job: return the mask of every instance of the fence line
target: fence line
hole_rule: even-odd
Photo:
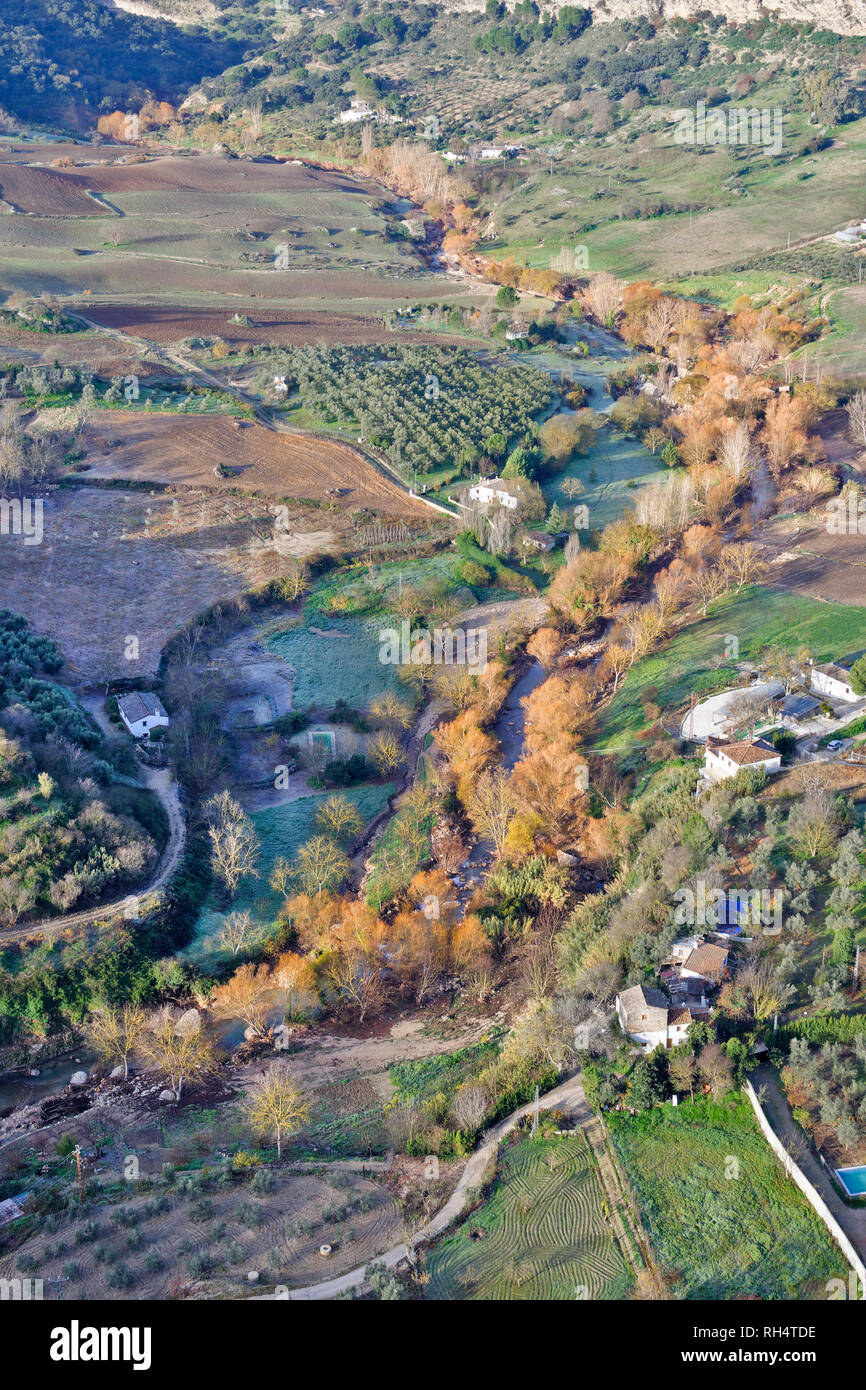
[[[763,1134],[773,1151],[783,1164],[787,1175],[793,1180],[823,1222],[856,1273],[866,1296],[866,1268],[850,1239],[830,1210],[824,1199],[784,1147],[773,1130],[758,1100],[750,1080],[746,1080],[745,1089],[754,1110]]]

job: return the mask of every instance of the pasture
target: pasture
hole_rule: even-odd
[[[267,647],[294,668],[293,703],[295,708],[331,708],[341,699],[354,708],[366,710],[376,696],[391,691],[398,692],[402,689],[395,666],[380,662],[380,632],[384,626],[399,626],[399,619],[392,617],[365,619],[340,618],[321,619],[322,627],[314,625],[289,627],[281,632],[272,632]]]
[[[643,1221],[675,1298],[712,1300],[751,1297],[763,1299],[809,1299],[826,1297],[826,1280],[846,1275],[846,1260],[815,1213],[787,1176],[761,1133],[746,1097],[733,1093],[719,1104],[706,1097],[674,1107],[665,1104],[636,1117],[617,1111],[606,1116],[615,1147],[637,1199]]]
[[[617,1244],[604,1213],[604,1192],[591,1150],[582,1133],[549,1140],[522,1138],[501,1148],[496,1178],[484,1203],[428,1253],[426,1262],[430,1280],[424,1296],[436,1300],[547,1301],[625,1299],[634,1283],[630,1265]]]
[[[323,310],[330,308],[345,316],[347,301],[357,305],[362,316],[392,307],[396,301],[436,298],[454,290],[453,282],[429,274],[407,242],[389,237],[388,209],[394,196],[376,184],[294,162],[264,162],[188,153],[128,162],[59,169],[0,160],[0,194],[10,210],[0,221],[0,243],[9,287],[39,294],[45,289],[78,297],[83,306],[89,298],[178,302],[191,301],[195,309],[231,296],[233,308],[243,312],[261,300]]]
[[[194,938],[185,954],[197,962],[211,957],[218,948],[216,941],[228,912],[250,910],[260,935],[264,928],[273,924],[283,898],[271,889],[268,882],[276,861],[282,858],[292,863],[300,845],[317,833],[314,817],[317,806],[329,793],[321,792],[253,811],[250,816],[260,844],[260,856],[256,878],[245,878],[230,905],[221,904],[213,892],[204,905],[197,920]],[[342,789],[357,808],[364,822],[368,822],[383,808],[394,789],[393,784],[371,784]]]
[[[651,685],[656,690],[653,700],[666,715],[687,701],[693,690],[709,692],[730,683],[732,673],[726,645],[730,636],[738,641],[738,661],[758,661],[765,647],[773,644],[791,652],[805,646],[817,662],[825,662],[866,646],[866,609],[837,603],[824,603],[800,594],[766,586],[748,586],[739,594],[726,595],[712,605],[707,616],[689,624],[656,652],[635,663],[602,714],[594,745],[601,749],[625,748],[649,723],[643,711],[642,693]],[[713,680],[716,667],[723,668]]]

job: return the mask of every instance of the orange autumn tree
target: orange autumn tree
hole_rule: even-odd
[[[339,920],[340,912],[340,899],[335,895],[325,891],[314,895],[296,894],[285,899],[279,915],[279,924],[292,928],[296,933],[302,949],[307,952],[319,951],[326,947]]]
[[[438,727],[434,734],[435,741],[447,760],[449,774],[456,786],[458,796],[465,806],[470,804],[473,782],[480,773],[491,761],[497,748],[496,738],[482,728],[477,713],[473,708],[459,713],[454,720]]]
[[[813,453],[805,427],[810,411],[810,404],[798,397],[780,396],[768,402],[765,417],[765,423],[760,437],[771,472],[776,480],[794,462],[807,460]]]
[[[386,991],[386,968],[391,947],[388,927],[365,903],[342,900],[339,921],[332,931],[327,955],[322,963],[321,978],[325,987],[337,1004],[357,1011],[361,1023],[370,1012],[375,1013],[383,1004]]]

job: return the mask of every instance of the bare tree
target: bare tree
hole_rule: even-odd
[[[220,934],[220,943],[235,956],[240,952],[248,938],[252,923],[252,917],[249,910],[232,912],[225,919]]]
[[[727,577],[738,593],[747,583],[755,582],[768,571],[768,565],[762,560],[760,547],[752,541],[737,544],[724,547],[721,556],[721,572]]]
[[[262,1137],[273,1134],[276,1140],[277,1158],[281,1158],[283,1136],[296,1133],[306,1122],[309,1116],[309,1106],[292,1077],[280,1066],[274,1063],[262,1079],[256,1083],[245,1099],[244,1108],[253,1131]]]
[[[866,447],[866,390],[859,390],[851,399],[846,408],[848,419],[848,431],[853,442],[859,447]]]
[[[155,1015],[141,1037],[140,1048],[143,1055],[157,1068],[165,1073],[178,1102],[181,1098],[184,1085],[214,1070],[216,1066],[216,1054],[213,1045],[202,1031],[182,1031],[178,1029],[178,1018],[171,1009],[165,1008]]]
[[[722,436],[717,452],[719,462],[738,484],[745,481],[749,477],[757,462],[757,457],[750,429],[745,421],[740,421]]]
[[[476,783],[470,809],[474,826],[478,834],[492,841],[497,858],[502,854],[509,828],[518,810],[518,800],[507,775],[501,767],[481,773]]]
[[[591,311],[603,326],[613,327],[620,304],[623,286],[621,281],[608,272],[602,271],[592,277],[586,292],[586,299]]]
[[[140,1043],[146,1026],[145,1014],[138,1006],[129,1005],[118,1009],[105,1008],[94,1011],[87,1022],[86,1035],[91,1045],[103,1061],[123,1066],[125,1079],[129,1073],[129,1056]]]
[[[251,822],[233,796],[226,790],[209,799],[205,806],[205,812],[209,822],[208,832],[211,844],[211,863],[215,874],[223,884],[229,897],[234,897],[241,878],[255,875],[259,856],[259,841]]]

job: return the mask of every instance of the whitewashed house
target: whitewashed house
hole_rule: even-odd
[[[781,755],[769,741],[758,738],[748,741],[731,742],[708,735],[705,748],[704,774],[709,781],[718,781],[733,777],[744,767],[763,767],[769,776],[781,769]]]
[[[366,100],[352,98],[349,108],[339,113],[339,119],[342,124],[348,124],[363,121],[375,120],[377,113]]]
[[[137,739],[149,734],[155,728],[168,726],[170,721],[167,712],[158,697],[151,693],[135,691],[116,697],[118,710],[127,729]]]
[[[472,485],[469,489],[469,498],[484,506],[488,506],[495,501],[501,506],[514,510],[518,507],[518,495],[510,491],[504,481],[499,479],[492,479]]]
[[[850,702],[857,701],[864,697],[855,693],[850,680],[850,671],[855,662],[865,654],[862,650],[841,658],[837,661],[820,665],[816,665],[811,668],[811,689],[821,695]]]

